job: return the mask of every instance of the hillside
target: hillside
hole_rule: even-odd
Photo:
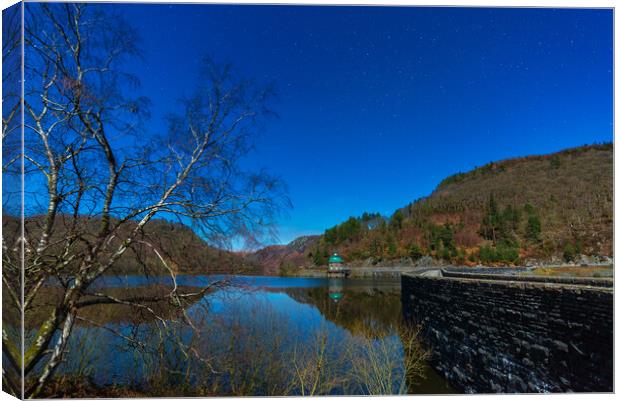
[[[158,249],[166,259],[172,268],[177,273],[209,274],[216,273],[238,273],[251,274],[256,273],[256,266],[245,259],[242,255],[210,246],[204,241],[189,227],[180,223],[174,223],[160,218],[147,223],[137,241],[150,243]],[[112,273],[132,274],[143,273],[146,268],[150,274],[167,274],[155,253],[148,246],[137,244],[128,249],[114,266]],[[19,225],[18,218],[8,215],[3,215],[3,239],[8,243],[14,243]],[[86,217],[79,217],[78,224],[86,239],[91,234],[96,232],[99,223],[97,219],[90,220]],[[64,236],[66,231],[65,224],[69,224],[70,219],[60,214],[57,218],[51,242]],[[37,238],[38,227],[42,224],[42,216],[31,216],[26,219],[26,230],[33,238]],[[124,225],[117,236],[121,237],[135,227],[136,222],[130,221]],[[50,250],[51,255],[60,250]]]
[[[412,264],[426,255],[444,263],[504,265],[519,264],[534,261],[578,261],[583,254],[592,257],[613,256],[613,144],[599,144],[569,149],[549,155],[524,157],[493,162],[465,173],[459,173],[444,179],[428,197],[420,199],[396,211],[386,220],[373,213],[354,217],[326,231],[311,249],[306,252],[306,259],[316,265],[324,265],[329,254],[338,251],[350,264]]]
[[[538,261],[553,262],[582,260],[584,254],[591,260],[601,257],[613,257],[613,144],[603,144],[578,147],[547,155],[525,157],[493,162],[465,173],[458,173],[443,180],[429,196],[415,201],[386,217],[373,212],[351,218],[317,236],[300,237],[286,245],[274,245],[249,253],[237,253],[209,246],[189,226],[164,220],[153,220],[147,224],[141,238],[158,247],[172,263],[172,267],[179,273],[199,273],[287,274],[299,267],[325,266],[330,253],[339,252],[350,265],[409,265],[424,262],[460,264],[512,265]],[[144,246],[137,246],[125,253],[115,267],[116,272],[133,273],[142,272],[145,265],[154,271],[162,272],[160,260]],[[15,217],[3,215],[4,240],[11,244],[19,222]],[[42,218],[35,216],[27,219],[26,229],[35,237]],[[98,222],[80,218],[79,223],[84,233],[95,232]],[[60,215],[53,235],[60,239],[63,235],[64,217]],[[135,223],[129,223],[123,230],[130,230]]]
[[[263,248],[246,256],[246,259],[250,264],[259,266],[263,274],[271,275],[286,274],[287,270],[297,267],[313,265],[307,257],[308,251],[314,247],[320,236],[303,236],[298,238],[286,245],[274,245]]]

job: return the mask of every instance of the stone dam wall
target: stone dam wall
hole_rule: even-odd
[[[425,340],[432,350],[431,364],[455,389],[468,393],[608,392],[613,392],[613,291],[610,280],[584,279],[571,280],[548,278],[535,281],[513,280],[505,276],[450,273],[444,272],[447,276],[431,277],[403,274],[401,295],[405,320],[422,325]]]

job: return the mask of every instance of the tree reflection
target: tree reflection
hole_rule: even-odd
[[[84,358],[67,360],[62,368],[64,384],[74,387],[70,391],[57,383],[50,386],[57,396],[70,395],[85,382],[91,382],[93,387],[84,393],[105,396],[126,396],[131,393],[146,396],[263,396],[349,394],[396,394],[409,392],[409,382],[423,375],[426,353],[419,345],[417,330],[401,325],[398,293],[376,295],[367,288],[350,291],[345,283],[333,282],[322,288],[289,288],[270,291],[237,288],[215,292],[194,303],[188,310],[196,327],[188,327],[186,321],[171,314],[165,322],[150,320],[127,321],[115,319],[115,313],[105,314],[101,310],[99,323],[108,318],[106,325],[90,325],[82,321],[78,327],[76,339],[70,343],[70,356],[82,354]],[[124,376],[123,392],[110,384],[111,377]],[[335,303],[330,296],[336,288],[344,295]],[[106,354],[113,348],[122,361],[112,360]],[[110,371],[99,371],[99,367],[110,366]],[[110,336],[104,328],[118,332]],[[119,341],[119,334],[127,337],[127,341]],[[299,304],[293,299],[306,301]]]

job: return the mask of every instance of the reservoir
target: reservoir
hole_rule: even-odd
[[[166,395],[166,388],[182,389],[185,395],[297,395],[330,394],[438,394],[455,392],[424,360],[424,347],[411,334],[416,328],[403,329],[399,279],[287,278],[283,277],[179,275],[176,280],[179,288],[202,288],[217,281],[223,284],[200,298],[184,305],[184,313],[173,311],[165,305],[154,305],[149,309],[117,305],[98,305],[84,308],[70,339],[68,357],[61,367],[61,375],[84,378],[93,386],[104,388],[114,385],[137,389],[148,395]],[[170,290],[171,278],[165,277],[126,276],[101,278],[90,290],[105,290],[109,293],[142,293],[154,288]]]

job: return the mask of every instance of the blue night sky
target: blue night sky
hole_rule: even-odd
[[[280,117],[268,121],[261,135],[255,139],[256,151],[243,162],[247,168],[264,168],[286,181],[294,208],[280,222],[280,242],[285,243],[300,235],[317,233],[363,211],[389,214],[417,198],[428,195],[444,177],[497,159],[550,152],[587,143],[613,141],[612,10],[534,9],[337,7],[267,6],[151,5],[116,5],[140,33],[143,59],[128,66],[141,77],[141,92],[152,99],[149,131],[165,130],[164,117],[177,106],[177,98],[190,93],[202,57],[208,53],[217,60],[231,61],[241,74],[278,85],[279,99],[273,107]]]

